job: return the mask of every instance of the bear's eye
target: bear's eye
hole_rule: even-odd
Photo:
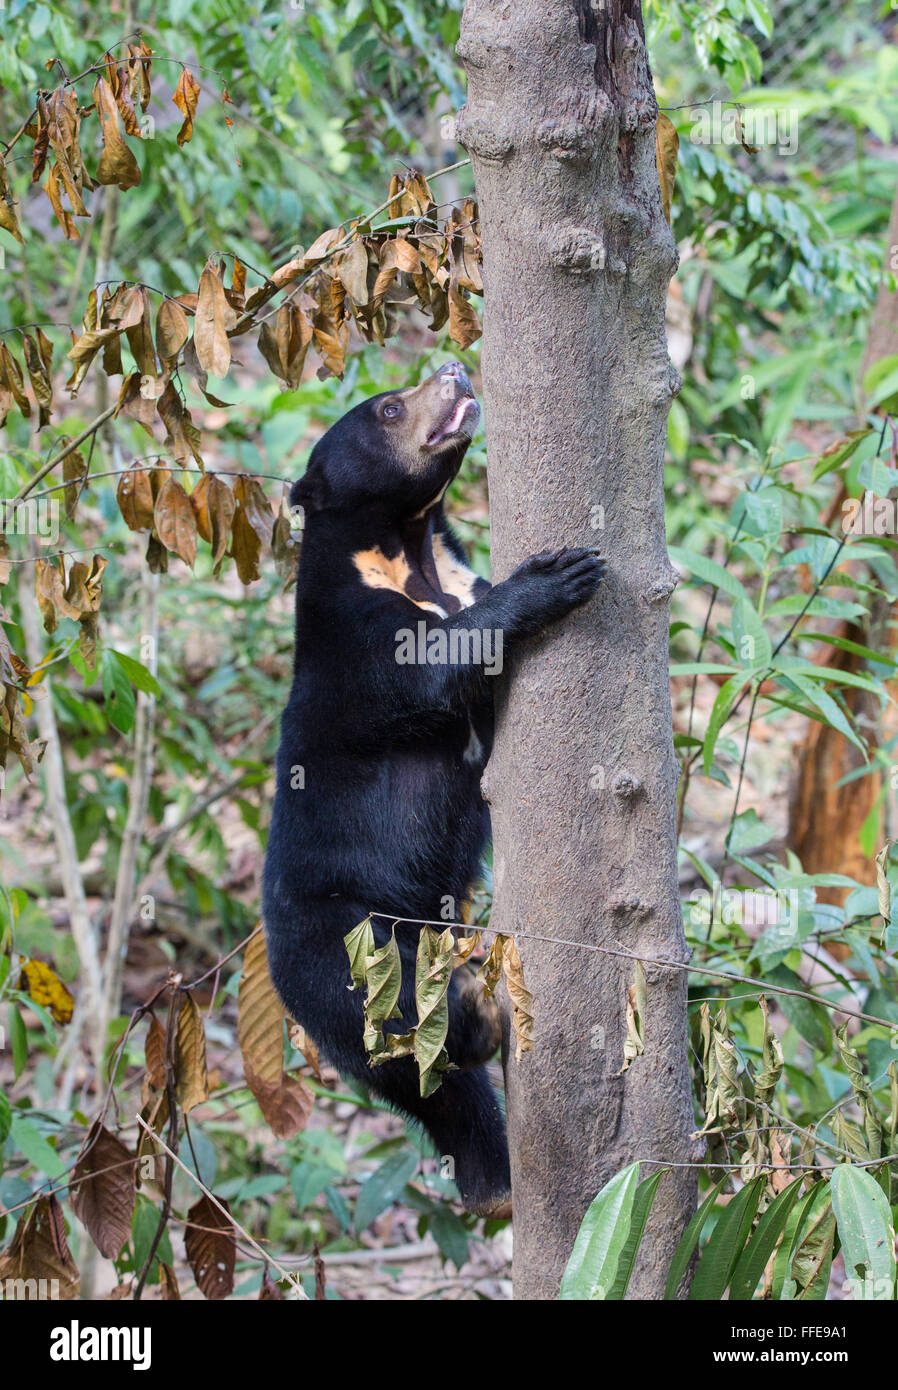
[[[387,418],[397,418],[402,412],[402,406],[397,402],[389,402],[383,406],[383,415]]]

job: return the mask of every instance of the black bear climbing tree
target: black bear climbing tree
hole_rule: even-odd
[[[686,1025],[686,974],[651,962],[686,959],[677,886],[674,805],[676,779],[667,673],[668,601],[677,579],[666,554],[662,468],[667,412],[680,383],[668,359],[664,328],[665,296],[678,256],[662,207],[656,164],[656,109],[639,0],[467,0],[458,51],[470,84],[457,131],[473,160],[482,223],[485,299],[483,373],[488,445],[494,578],[502,578],[529,552],[558,544],[599,544],[610,565],[600,598],[513,661],[485,786],[492,810],[496,895],[493,926],[518,933],[527,982],[536,1002],[536,1049],[507,1070],[514,1207],[516,1297],[554,1298],[583,1213],[603,1183],[633,1159],[692,1160]],[[660,1298],[670,1260],[692,1208],[695,1183],[690,1169],[674,1169],[662,1178],[629,1297]],[[633,1053],[645,1050],[623,1070],[628,992]],[[614,952],[637,953],[645,963],[645,993],[632,959]],[[582,942],[580,949],[540,938]]]

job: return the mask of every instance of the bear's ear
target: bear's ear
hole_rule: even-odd
[[[291,509],[300,504],[307,513],[321,509],[325,505],[327,489],[323,476],[319,473],[309,470],[303,477],[293,484],[290,493],[289,501]]]

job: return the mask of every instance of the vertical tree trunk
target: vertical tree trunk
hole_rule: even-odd
[[[676,870],[674,757],[668,679],[668,601],[676,579],[665,549],[663,467],[666,415],[680,382],[668,359],[664,328],[665,292],[678,257],[663,215],[655,159],[656,107],[637,0],[467,0],[458,51],[469,78],[468,102],[458,118],[459,138],[472,155],[482,223],[485,293],[483,363],[495,575],[503,578],[527,553],[562,544],[600,544],[610,569],[596,600],[517,657],[500,703],[496,744],[486,779],[494,827],[495,926],[637,953],[647,964],[645,1052],[621,1075],[627,997],[635,963],[580,948],[521,938],[520,950],[536,1006],[536,1051],[507,1066],[513,1184],[516,1297],[554,1298],[584,1210],[604,1183],[632,1159],[690,1160],[693,1123],[687,1053],[686,974],[651,965],[653,957],[686,960]],[[694,1174],[685,1168],[664,1176],[629,1297],[660,1298],[669,1261],[694,1202]]]
[[[876,845],[895,834],[897,821],[895,789],[879,768],[842,786],[841,779],[858,769],[868,760],[837,730],[810,719],[799,755],[799,771],[790,808],[789,842],[800,858],[805,872],[839,872],[864,881],[872,877],[872,866],[860,843],[861,830],[886,785],[886,798],[876,835]],[[880,361],[898,352],[898,296],[887,279],[882,280],[871,320],[860,372],[861,388],[868,371]],[[882,711],[877,697],[856,687],[845,692],[845,701],[868,745],[868,758],[872,761],[877,747],[895,732],[892,708]],[[874,594],[867,619],[861,624],[845,624],[836,629],[841,635],[886,654],[895,644],[895,631],[890,626],[893,605],[887,595]],[[820,651],[820,662],[847,673],[864,672],[866,662],[850,653],[832,649]],[[884,272],[894,271],[898,249],[898,193],[896,189],[887,237]],[[844,904],[849,890],[842,888],[817,889],[817,901]],[[826,942],[827,951],[841,960],[852,954],[848,943]],[[830,509],[825,525],[839,518],[846,493],[841,490]],[[898,491],[893,489],[889,496],[898,500]]]

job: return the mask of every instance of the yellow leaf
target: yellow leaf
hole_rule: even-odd
[[[25,990],[33,1001],[49,1011],[54,1020],[61,1025],[71,1022],[74,1004],[73,997],[54,971],[46,964],[38,960],[29,960],[22,966],[19,988]]]

